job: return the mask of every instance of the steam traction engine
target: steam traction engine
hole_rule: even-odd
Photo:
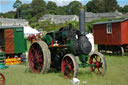
[[[41,40],[37,40],[32,43],[29,50],[29,65],[32,72],[37,73],[43,73],[47,72],[50,68],[56,68],[57,70],[61,70],[64,76],[68,78],[77,77],[78,71],[78,64],[76,58],[77,55],[81,63],[80,65],[79,63],[79,67],[84,67],[82,68],[89,66],[91,71],[96,73],[99,74],[104,75],[104,74],[106,71],[106,62],[104,57],[101,53],[97,52],[92,53],[94,54],[89,55],[89,52],[90,54],[92,48],[91,44],[86,36],[87,33],[85,31],[85,13],[83,9],[80,9],[80,14],[79,18],[80,24],[80,30],[74,30],[71,24],[67,27],[61,28],[57,31],[55,32],[50,32],[45,35]]]

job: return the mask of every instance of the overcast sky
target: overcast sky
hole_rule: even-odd
[[[0,12],[4,12],[3,13],[13,10],[15,10],[13,7],[13,5],[16,0],[0,0]],[[63,6],[68,4],[72,1],[75,1],[75,0],[44,0],[47,1],[45,2],[52,1],[56,2],[58,6]],[[124,6],[124,5],[128,5],[128,0],[117,0],[119,5]],[[31,3],[32,0],[19,0],[23,2],[21,3]],[[85,4],[90,0],[76,0],[77,1],[79,1],[83,4]]]

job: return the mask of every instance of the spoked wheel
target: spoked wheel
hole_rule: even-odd
[[[49,55],[48,48],[47,44],[45,42],[41,41],[39,41],[32,43],[32,44],[29,50],[29,65],[32,72],[37,73],[43,73],[47,71],[48,68],[47,65],[48,67],[47,62],[48,62],[47,59],[48,61],[47,56]],[[50,61],[49,62],[50,64]]]
[[[70,78],[77,77],[78,71],[78,63],[76,61],[76,57],[74,55],[70,54],[66,54],[62,60],[62,62],[61,69],[63,74],[65,78]]]
[[[97,65],[95,66],[90,66],[90,70],[95,73],[100,75],[104,75],[107,69],[105,57],[100,53],[99,52],[94,52],[91,56],[90,55],[89,64]]]
[[[0,73],[0,85],[4,85],[5,83],[5,79],[4,75]]]
[[[124,52],[125,52],[123,47],[122,46],[118,46],[116,50],[116,54],[120,56],[124,56]]]

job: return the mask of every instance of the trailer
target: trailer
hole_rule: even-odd
[[[103,53],[109,52],[123,56],[124,56],[124,53],[127,52],[128,52],[128,19],[124,19],[120,20],[117,20],[102,22],[95,23],[93,26],[94,36],[94,40],[95,44],[99,45],[98,46],[98,51],[102,52]]]
[[[26,45],[26,40],[24,38],[24,28],[20,26],[0,26],[0,64],[2,65],[4,63],[4,59],[9,58],[20,57],[22,54],[23,53],[27,50]]]

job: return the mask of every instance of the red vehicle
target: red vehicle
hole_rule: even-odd
[[[125,53],[128,49],[128,19],[124,19],[122,20],[118,20],[103,22],[95,23],[93,27],[94,35],[94,40],[95,44],[98,44],[98,51],[103,52],[111,51],[113,53],[119,54],[123,56],[124,55],[124,51]]]

